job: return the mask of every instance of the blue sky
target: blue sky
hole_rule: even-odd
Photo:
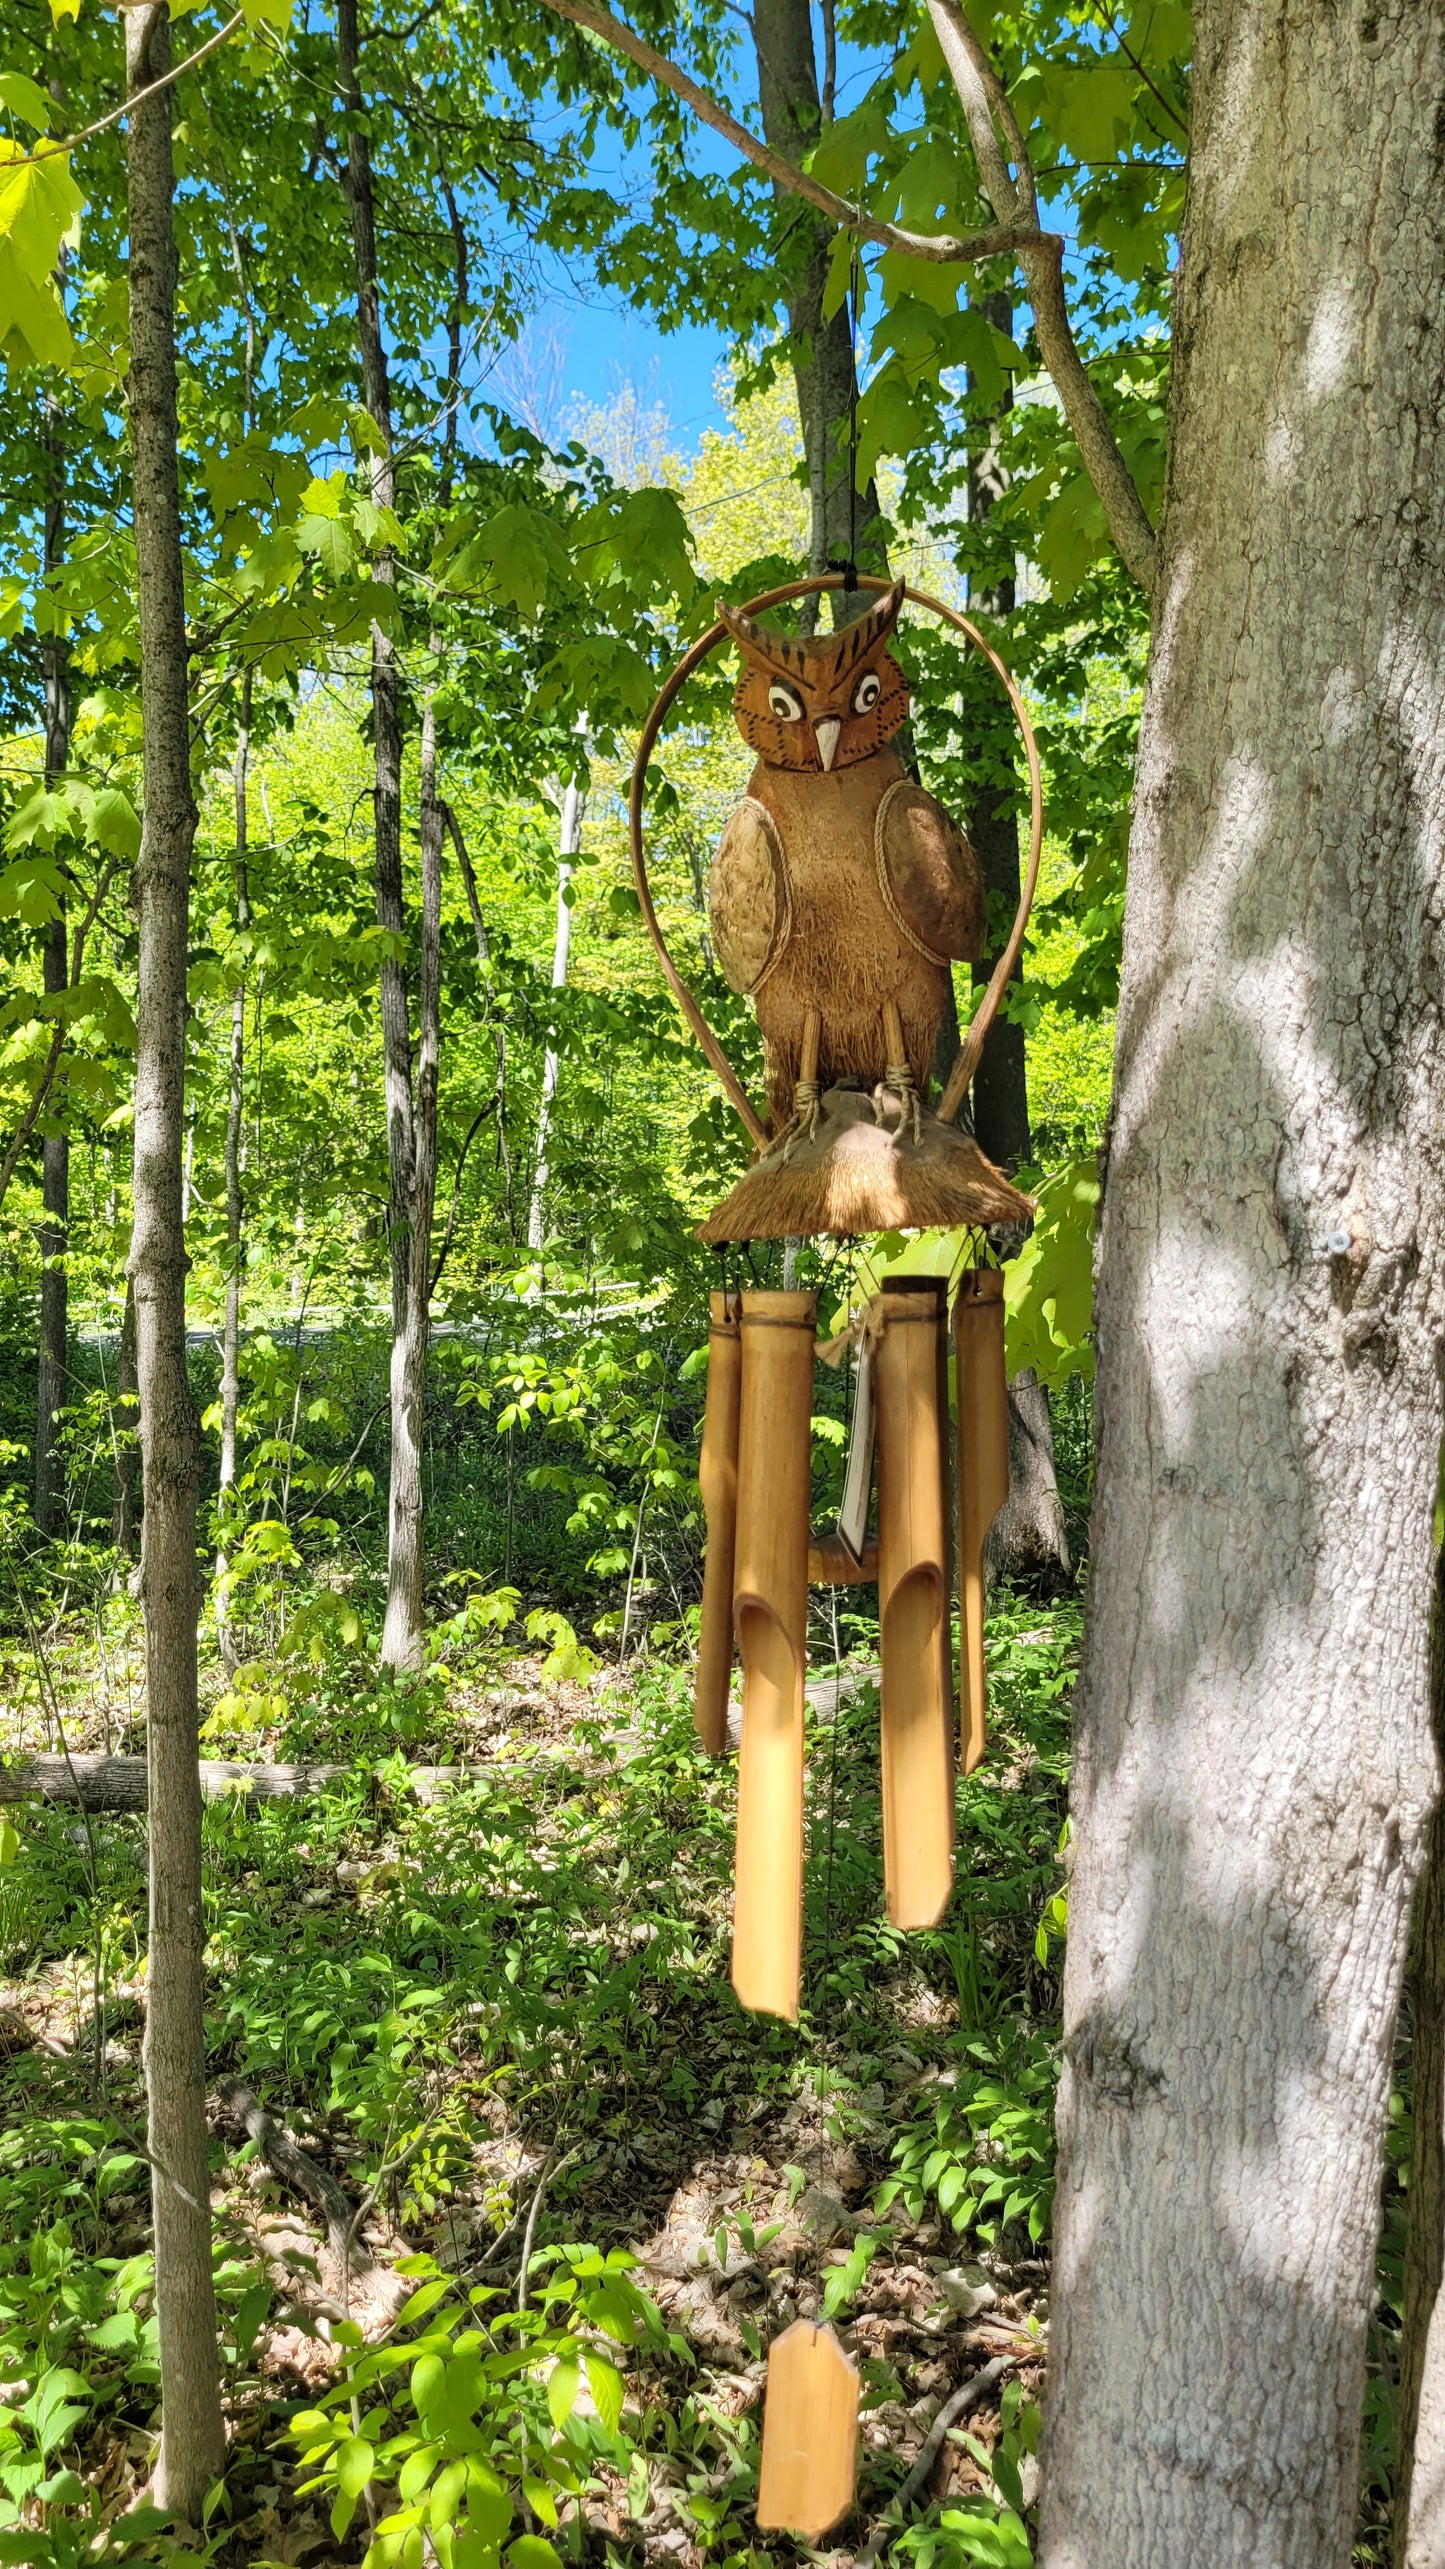
[[[690,452],[706,429],[725,424],[715,393],[715,379],[730,350],[725,336],[710,327],[687,327],[664,334],[648,314],[630,309],[623,296],[602,291],[582,260],[570,261],[531,249],[527,262],[536,302],[535,315],[514,358],[503,365],[502,380],[513,402],[533,409],[532,423],[546,433],[563,433],[570,409],[609,402],[624,385],[634,387],[644,407],[665,410],[673,444]],[[646,200],[648,182],[647,156],[623,151],[616,135],[601,138],[592,175],[620,199]],[[838,104],[846,113],[886,58],[843,42],[839,46]],[[738,166],[732,148],[705,128],[695,127],[690,156],[697,165],[729,174]],[[738,78],[730,89],[729,104],[747,115],[755,108],[749,48],[740,44],[734,61]]]

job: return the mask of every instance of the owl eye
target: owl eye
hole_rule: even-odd
[[[882,692],[881,680],[876,671],[868,671],[861,677],[854,693],[852,709],[856,714],[862,714],[871,709],[878,701]]]
[[[769,707],[773,714],[783,721],[791,722],[802,719],[803,708],[799,699],[790,689],[780,683],[773,683],[769,690]]]

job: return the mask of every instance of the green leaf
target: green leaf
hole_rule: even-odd
[[[43,133],[48,132],[52,104],[37,84],[22,73],[11,71],[0,71],[0,101],[10,112]]]
[[[560,2429],[572,2413],[580,2387],[580,2368],[575,2352],[559,2357],[547,2383],[547,2405],[554,2426]]]
[[[94,793],[86,816],[88,834],[93,844],[104,851],[133,863],[139,853],[141,833],[139,817],[129,795],[119,788],[109,787]]]
[[[334,2458],[333,2467],[338,2487],[344,2495],[353,2500],[359,2497],[373,2475],[376,2457],[373,2445],[365,2437],[352,2436],[341,2445]]]
[[[617,2433],[621,2419],[625,2390],[625,2379],[620,2370],[607,2359],[595,2352],[589,2351],[584,2358],[587,2381],[602,2425],[609,2436]]]
[[[77,223],[84,201],[71,176],[66,154],[43,147],[32,156],[11,139],[0,135],[0,351],[21,362],[67,364],[75,345],[53,280],[62,241]]]
[[[510,2569],[561,2569],[559,2557],[553,2546],[542,2538],[530,2535],[521,2535],[510,2545],[505,2556]]]
[[[354,565],[355,553],[349,532],[338,516],[323,515],[313,511],[302,515],[297,523],[296,536],[302,551],[314,557],[328,577],[335,581],[344,580]]]
[[[1102,1186],[1093,1154],[1075,1162],[1039,1187],[1034,1232],[1005,1274],[1006,1347],[1009,1373],[1031,1366],[1043,1383],[1059,1384],[1073,1374],[1092,1376],[1093,1233]]]

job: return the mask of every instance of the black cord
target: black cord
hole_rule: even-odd
[[[846,592],[856,592],[858,588],[857,540],[858,363],[860,283],[860,248],[855,236],[852,252],[849,295],[850,330],[849,476],[848,488],[849,510],[849,549],[846,570]]]
[[[836,1583],[830,1588],[830,1605],[834,1693],[833,1714],[826,1798],[826,1836],[823,1939],[816,2031],[817,2085],[819,2107],[826,2139],[827,2050],[830,2016],[834,1862],[841,1679],[839,1664],[838,1595]],[[824,2289],[824,2240],[820,2221],[817,2232],[814,2326],[822,2325]],[[846,1254],[848,1268],[845,1297],[850,1308],[856,1267],[857,1241],[849,1237],[840,1243],[840,1254]],[[845,1374],[845,1454],[852,1425],[855,1389],[854,1371],[850,1364]]]

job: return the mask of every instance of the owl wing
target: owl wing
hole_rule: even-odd
[[[714,945],[725,976],[734,991],[755,996],[785,948],[792,924],[787,869],[774,818],[758,800],[748,796],[726,825],[709,875],[707,897]]]
[[[913,947],[933,961],[977,959],[984,949],[985,897],[979,865],[969,842],[942,806],[921,787],[906,778],[890,786],[879,807],[875,829],[878,880],[887,911]]]

